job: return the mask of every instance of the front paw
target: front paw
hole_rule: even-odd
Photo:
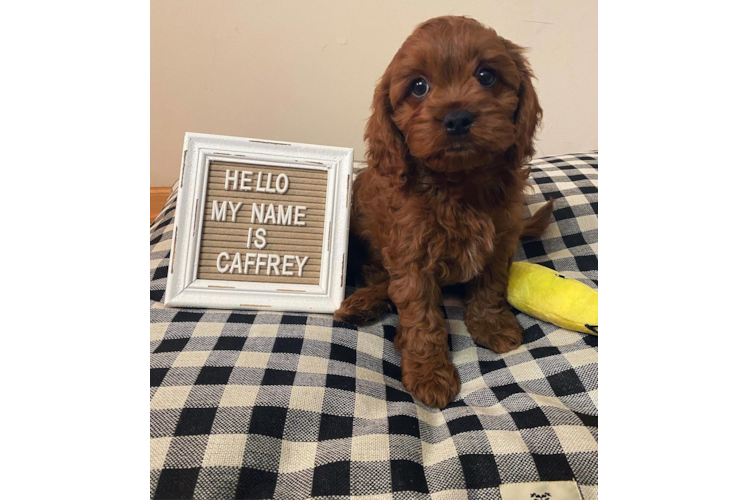
[[[416,361],[405,351],[401,359],[402,382],[406,389],[415,397],[428,406],[435,408],[443,408],[453,400],[460,391],[460,380],[459,375],[455,367],[448,359],[432,360],[425,362]]]
[[[339,308],[334,313],[333,317],[335,321],[347,323],[353,325],[362,325],[378,318],[388,310],[388,305],[384,299],[369,291],[368,288],[358,290],[344,300]]]
[[[482,313],[466,311],[465,323],[472,338],[478,343],[498,353],[506,353],[520,346],[522,341],[523,330],[516,318],[509,309],[493,310],[488,309],[481,312]]]

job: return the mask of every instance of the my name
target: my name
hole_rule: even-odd
[[[271,203],[267,205],[264,203],[252,203],[251,214],[251,224],[257,223],[264,224],[305,226],[306,222],[303,220],[306,216],[306,206],[276,205]],[[222,201],[219,206],[217,199],[212,201],[211,220],[225,222],[227,217],[227,203],[231,213],[231,221],[235,222],[240,208],[244,205],[242,201],[235,204],[231,201]]]

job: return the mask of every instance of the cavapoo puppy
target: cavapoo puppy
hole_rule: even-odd
[[[367,286],[345,299],[335,314],[335,320],[358,324],[375,318],[388,309],[387,298],[396,305],[400,320],[394,346],[401,352],[402,382],[409,392],[429,406],[443,408],[459,393],[459,374],[449,358],[446,322],[441,309],[443,285],[467,283],[464,318],[471,337],[478,343],[500,354],[520,346],[523,331],[506,300],[509,268],[522,236],[538,236],[547,226],[552,210],[552,200],[529,219],[523,221],[525,184],[530,170],[524,167],[534,154],[533,138],[542,114],[531,80],[533,75],[521,48],[473,19],[449,16],[432,19],[418,26],[398,51],[376,87],[365,137],[368,143],[368,168],[358,175],[353,188],[352,233],[368,247],[368,264],[364,269]]]

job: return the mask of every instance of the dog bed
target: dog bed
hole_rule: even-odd
[[[568,331],[515,311],[525,331],[521,347],[502,356],[476,344],[466,330],[459,286],[445,290],[443,311],[447,320],[451,355],[463,383],[458,397],[443,410],[432,409],[413,399],[400,384],[399,356],[393,346],[398,316],[392,313],[365,327],[336,323],[332,315],[167,308],[163,305],[177,192],[175,188],[151,228],[150,302],[151,306],[151,499],[374,498],[378,499],[557,498],[597,499],[597,336]],[[533,161],[527,215],[552,197],[556,200],[553,220],[542,238],[523,242],[515,259],[542,264],[597,288],[597,152],[541,158]],[[349,272],[347,293],[357,286]]]

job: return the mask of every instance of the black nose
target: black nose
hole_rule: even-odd
[[[460,111],[454,111],[447,114],[443,120],[443,124],[447,133],[451,135],[462,135],[468,133],[475,120],[475,116],[468,111],[462,110]]]

